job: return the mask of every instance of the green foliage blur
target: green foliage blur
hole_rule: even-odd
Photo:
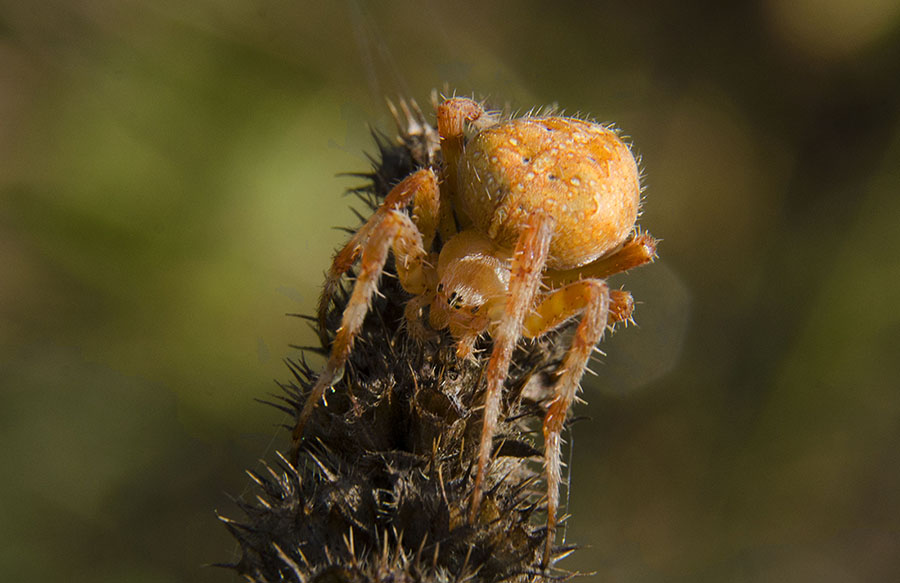
[[[289,377],[281,361],[315,339],[303,322],[284,314],[311,312],[332,251],[345,236],[331,227],[357,224],[342,191],[360,182],[338,174],[368,169],[369,127],[392,130],[383,97],[407,96],[427,105],[431,88],[475,95],[516,111],[550,103],[621,127],[642,157],[646,188],[642,226],[662,240],[659,262],[613,280],[638,298],[637,323],[606,340],[597,378],[588,377],[572,438],[569,540],[587,546],[564,565],[597,573],[595,581],[871,582],[900,580],[900,31],[900,4],[893,0],[760,0],[753,2],[409,2],[274,0],[0,0],[0,468],[0,570],[3,581],[235,581],[234,574],[202,565],[234,560],[235,546],[213,513],[240,516],[231,499],[249,489],[243,469],[285,447],[284,416],[254,401],[278,390],[272,380]]]

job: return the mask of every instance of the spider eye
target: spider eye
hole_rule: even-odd
[[[448,298],[448,304],[455,309],[459,309],[460,307],[459,302],[460,304],[460,297],[458,293],[454,290]]]

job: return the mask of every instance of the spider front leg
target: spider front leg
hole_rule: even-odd
[[[440,198],[436,175],[431,169],[422,169],[411,175],[396,185],[388,194],[376,213],[354,234],[350,240],[335,256],[326,277],[323,290],[320,296],[317,311],[320,340],[327,345],[327,315],[331,301],[340,284],[341,277],[353,266],[375,230],[384,221],[384,216],[392,211],[402,210],[413,203],[413,221],[421,234],[423,249],[430,250],[437,228]]]
[[[491,460],[493,439],[500,413],[500,401],[503,384],[507,375],[513,351],[521,335],[524,317],[533,307],[541,279],[541,274],[547,259],[552,233],[553,219],[547,213],[537,211],[530,215],[519,236],[513,256],[507,297],[502,316],[497,325],[494,335],[494,347],[486,371],[487,382],[477,470],[470,509],[469,522],[474,523],[478,516],[487,470]]]
[[[522,333],[525,338],[536,338],[554,329],[584,309],[586,300],[590,292],[586,288],[595,285],[596,280],[579,280],[547,294],[536,309],[526,316]],[[621,290],[610,290],[609,295],[609,308],[607,326],[611,328],[617,323],[630,320],[634,309],[634,301],[632,296],[629,292]]]
[[[463,153],[465,136],[464,134],[466,121],[471,123],[481,119],[485,113],[483,107],[475,101],[467,98],[453,98],[446,100],[437,107],[437,123],[443,162],[443,181],[441,185],[441,205],[440,232],[446,242],[455,232],[455,227],[450,202],[458,191],[457,177],[459,160]],[[492,118],[485,121],[486,125],[493,123]]]
[[[329,272],[318,317],[323,318],[322,305],[327,309],[329,297],[342,274],[348,270],[357,258],[361,256],[359,272],[351,295],[342,315],[341,325],[336,333],[328,361],[313,387],[297,418],[293,431],[290,459],[296,463],[306,423],[327,389],[340,380],[355,339],[361,328],[390,250],[394,252],[396,268],[401,285],[410,293],[421,294],[426,291],[432,270],[427,263],[426,240],[429,245],[435,231],[438,194],[436,178],[431,170],[425,169],[411,175],[395,187],[375,214],[336,256]],[[401,209],[413,199],[415,222]]]
[[[553,387],[554,396],[548,406],[543,425],[545,447],[544,460],[547,483],[548,513],[548,529],[543,558],[543,566],[549,566],[555,534],[561,476],[560,452],[561,448],[561,434],[567,414],[574,400],[592,351],[602,337],[606,327],[620,320],[629,318],[633,307],[631,296],[628,292],[610,292],[606,283],[597,279],[584,279],[549,293],[534,312],[525,320],[524,335],[530,337],[536,337],[544,334],[578,313],[582,313],[581,321],[576,329],[572,343],[557,372],[557,380]]]

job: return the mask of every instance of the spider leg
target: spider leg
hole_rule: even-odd
[[[549,566],[555,535],[561,476],[561,434],[568,411],[572,404],[592,351],[597,343],[601,340],[606,327],[618,320],[630,316],[632,305],[631,296],[626,292],[617,292],[612,296],[605,281],[595,279],[585,279],[549,293],[534,312],[526,320],[524,326],[524,336],[535,337],[545,333],[579,312],[583,314],[570,346],[557,373],[558,377],[553,389],[555,394],[548,407],[543,426],[545,446],[544,461],[547,481],[548,511],[548,527],[543,559],[544,566]]]
[[[604,279],[612,275],[626,271],[652,261],[656,258],[656,252],[657,240],[647,233],[637,233],[615,251],[581,267],[565,270],[548,270],[545,274],[543,279],[544,283],[554,287],[582,279],[589,278]]]
[[[413,220],[422,236],[424,250],[430,249],[437,227],[439,207],[439,192],[436,177],[432,169],[422,169],[412,174],[394,187],[374,215],[357,231],[346,245],[336,254],[326,275],[323,291],[320,296],[317,311],[320,340],[324,346],[329,342],[327,335],[327,316],[331,300],[339,286],[342,275],[348,271],[360,256],[361,251],[367,244],[373,232],[383,221],[386,214],[392,211],[401,210],[412,203],[413,207]]]
[[[553,218],[542,212],[532,212],[519,236],[513,256],[508,293],[502,317],[499,321],[494,336],[494,347],[486,369],[487,383],[478,464],[469,514],[469,523],[475,523],[482,498],[485,478],[492,454],[492,443],[500,412],[500,401],[503,384],[508,371],[513,351],[521,334],[524,316],[531,310],[541,279],[541,274],[547,259],[552,232]]]
[[[522,335],[527,338],[536,338],[554,329],[583,310],[592,292],[589,288],[595,287],[597,280],[588,279],[574,282],[564,287],[545,294],[539,305],[525,317]],[[634,308],[634,300],[629,292],[620,290],[608,291],[609,299],[608,319],[606,325],[611,327],[616,323],[630,319]]]
[[[481,117],[484,113],[482,106],[473,100],[464,98],[451,98],[440,104],[437,108],[437,124],[444,167],[441,188],[441,203],[440,230],[443,240],[447,241],[456,232],[450,203],[454,193],[458,192],[457,180],[458,172],[458,164],[464,148],[464,134],[466,122],[473,122]]]
[[[437,333],[426,325],[425,321],[422,316],[422,310],[430,304],[434,298],[434,293],[425,293],[411,298],[407,303],[404,310],[408,332],[413,338],[420,342],[437,337]]]
[[[332,273],[342,273],[351,266],[337,261],[361,255],[360,268],[352,293],[342,316],[342,323],[336,333],[328,361],[313,387],[297,418],[292,435],[291,460],[296,461],[303,436],[304,428],[310,416],[327,389],[334,385],[341,377],[355,338],[360,330],[388,256],[389,250],[393,250],[398,276],[403,287],[412,293],[420,294],[425,292],[430,277],[430,269],[426,261],[427,254],[423,245],[423,237],[414,221],[403,211],[385,206],[390,200],[402,198],[394,193],[404,194],[412,187],[431,187],[433,193],[437,193],[435,177],[430,170],[423,170],[407,178],[393,190],[386,203],[361,230],[365,230],[365,241],[354,243],[358,246],[354,250],[349,244],[339,253],[332,268]],[[401,202],[395,204],[402,209]],[[409,196],[416,195],[410,191]]]
[[[482,325],[478,325],[473,327],[468,325],[462,326],[451,320],[449,327],[451,334],[456,341],[456,350],[457,356],[460,360],[475,359],[475,345],[481,332],[487,327],[487,322]]]

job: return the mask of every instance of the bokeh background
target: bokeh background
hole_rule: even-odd
[[[235,546],[213,513],[238,514],[230,497],[248,491],[243,469],[285,447],[281,414],[256,402],[289,376],[281,360],[315,339],[303,323],[284,314],[311,311],[331,251],[345,236],[330,227],[356,224],[342,191],[360,182],[337,174],[368,169],[369,127],[391,130],[383,97],[405,95],[427,104],[430,89],[447,87],[519,110],[550,103],[620,126],[641,154],[647,189],[642,225],[663,240],[658,263],[614,280],[639,298],[637,323],[608,340],[597,378],[589,378],[573,435],[569,540],[588,546],[565,563],[607,582],[864,582],[900,580],[900,87],[900,4],[895,0],[819,0],[568,2],[221,0],[0,0],[0,554],[3,581],[235,581],[232,573],[202,565],[235,559]]]

